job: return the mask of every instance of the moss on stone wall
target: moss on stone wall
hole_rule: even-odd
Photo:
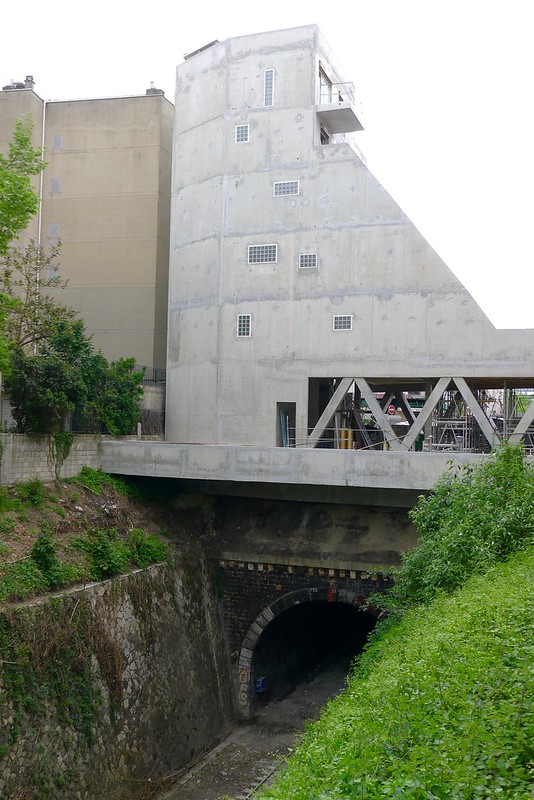
[[[177,770],[224,733],[233,717],[230,672],[216,601],[211,590],[211,581],[206,565],[195,558],[188,567],[177,564],[161,565],[47,600],[1,611],[0,615],[0,797],[63,800],[90,797],[94,800],[124,800],[132,798],[146,779]]]

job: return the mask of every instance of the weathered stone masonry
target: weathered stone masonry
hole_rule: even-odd
[[[254,650],[261,635],[275,617],[297,604],[321,601],[348,603],[354,606],[362,606],[370,594],[383,591],[389,584],[380,574],[371,574],[361,571],[316,567],[229,561],[221,560],[219,564],[223,593],[226,629],[231,648],[235,672],[238,711],[243,717],[249,716],[252,710],[252,687]]]
[[[177,771],[205,748],[213,745],[228,731],[235,714],[228,656],[211,578],[204,560],[191,556],[186,563],[160,566],[51,598],[0,614],[4,646],[0,668],[0,798],[36,798],[52,796],[57,800],[127,800],[137,795],[146,780]],[[25,675],[21,693],[17,675],[9,663],[25,652],[29,655],[19,671]]]
[[[223,596],[225,623],[233,663],[238,659],[242,647],[253,647],[258,637],[252,635],[251,628],[255,623],[259,630],[261,623],[258,619],[263,613],[270,621],[275,616],[298,602],[325,600],[361,605],[370,594],[382,591],[389,583],[381,576],[376,573],[316,567],[247,562],[219,560],[220,579],[223,589]]]

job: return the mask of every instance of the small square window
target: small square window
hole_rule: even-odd
[[[333,320],[333,331],[352,330],[353,315],[334,315]]]
[[[249,245],[248,250],[248,264],[267,263],[277,263],[277,244],[263,244],[261,245]]]
[[[300,253],[299,256],[299,269],[317,269],[317,253]]]
[[[51,188],[50,190],[52,194],[57,194],[61,193],[61,181],[58,179],[51,179]]]
[[[57,150],[58,149],[62,149],[63,147],[63,135],[61,134],[54,134],[53,139],[53,149]]]
[[[273,196],[275,197],[279,196],[296,195],[300,193],[300,181],[279,181],[273,183]]]
[[[249,143],[249,124],[241,124],[235,126],[235,143]]]
[[[58,238],[59,236],[59,223],[50,223],[48,226],[48,234],[49,238]]]
[[[251,314],[239,314],[237,317],[237,337],[251,337]]]
[[[267,69],[264,73],[264,107],[270,107],[274,105],[274,69]]]

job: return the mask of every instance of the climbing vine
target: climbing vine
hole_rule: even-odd
[[[52,459],[54,466],[55,476],[58,481],[59,479],[63,465],[71,451],[74,438],[74,433],[65,431],[54,433],[51,438],[52,448]]]

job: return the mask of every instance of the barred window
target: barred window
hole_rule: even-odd
[[[333,315],[333,331],[348,330],[352,330],[352,325],[353,315]]]
[[[299,269],[312,269],[317,268],[317,253],[299,253]]]
[[[267,69],[264,73],[264,107],[270,107],[274,105],[274,69]]]
[[[298,195],[300,192],[300,183],[297,179],[297,181],[279,181],[273,183],[273,196],[278,197],[276,196]]]
[[[241,124],[235,126],[235,143],[245,143],[249,142],[249,124]]]
[[[237,337],[251,337],[251,314],[239,314],[237,317]]]
[[[265,263],[277,263],[277,244],[263,244],[261,245],[248,245],[248,264]]]

